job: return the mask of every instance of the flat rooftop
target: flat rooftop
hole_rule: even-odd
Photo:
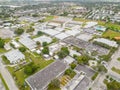
[[[6,53],[5,54],[5,55],[10,62],[11,63],[19,62],[21,60],[25,59],[24,53],[23,55],[18,49],[10,51]]]
[[[65,33],[70,35],[75,36],[80,33],[80,30],[78,30],[72,29],[74,30],[69,30],[65,31]]]
[[[88,40],[92,39],[93,36],[91,34],[83,33],[85,34],[81,34],[75,38],[77,38],[85,41],[90,41]]]
[[[118,46],[117,42],[103,38],[98,38],[93,40],[101,43],[103,43],[112,47],[118,47]]]
[[[66,64],[60,61],[55,61],[55,62],[49,65],[49,66],[42,70],[27,78],[26,81],[31,88],[33,90],[44,90],[51,81],[52,80],[57,77],[58,77],[65,71],[67,67]]]
[[[92,53],[94,51],[98,51],[96,52],[100,55],[105,55],[109,53],[109,50],[100,46],[94,44],[89,42],[85,41],[82,40],[71,36],[72,37],[68,37],[63,40],[63,42],[64,42],[71,45],[76,46],[76,47],[85,49],[87,52],[91,52]]]
[[[23,37],[19,39],[20,44],[21,43],[26,47],[31,50],[34,49],[35,49],[36,45],[36,42],[30,38],[28,37]]]
[[[37,42],[38,40],[42,45],[43,42],[47,42],[48,43],[52,42],[52,38],[48,37],[50,36],[42,35],[44,36],[41,36],[37,38],[36,38],[33,40]]]
[[[70,35],[63,32],[62,33],[55,35],[55,37],[61,40],[62,40],[70,36]]]
[[[43,32],[51,36],[53,36],[60,33],[61,32],[53,29],[46,29],[44,30],[40,30]]]

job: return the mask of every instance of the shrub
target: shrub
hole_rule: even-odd
[[[0,48],[4,48],[5,42],[1,37],[0,40]]]
[[[49,48],[48,47],[44,47],[44,49],[42,51],[43,54],[49,54]]]
[[[98,72],[96,72],[92,77],[92,78],[90,79],[95,80],[98,75]]]
[[[77,66],[76,65],[75,63],[71,63],[70,65],[71,69],[73,69]]]
[[[20,46],[19,51],[24,52],[26,51],[26,48],[25,47],[21,47]]]
[[[14,32],[18,35],[20,35],[24,33],[24,29],[20,28],[19,28]]]

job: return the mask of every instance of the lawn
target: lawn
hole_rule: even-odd
[[[120,30],[120,25],[113,23],[109,22],[107,23],[103,21],[98,21],[98,24],[106,27],[111,29],[112,30]]]
[[[34,61],[34,64],[39,66],[39,69],[41,69],[53,62],[55,60],[49,60],[47,61],[42,58],[42,56],[38,55],[40,56],[36,55],[38,56],[34,55],[37,57],[35,57],[31,54],[30,53],[26,53],[25,55],[26,57],[31,59],[32,61],[33,63]],[[33,54],[34,54],[34,53],[33,52]]]
[[[120,57],[116,60],[120,61]]]
[[[12,75],[13,76],[15,76],[16,82],[20,89],[21,90],[30,90],[28,87],[24,88],[23,87],[24,83],[26,78],[29,77],[29,76],[24,73],[24,67],[17,71],[16,70],[15,72],[13,67],[7,67],[9,71]],[[53,62],[55,61],[53,60],[47,60],[49,61],[44,60],[41,56],[37,57],[35,57],[29,53],[25,53],[25,57],[26,56],[28,60],[29,57],[32,61],[33,63],[34,61],[34,65],[38,67],[37,71],[36,72],[44,68]]]
[[[0,48],[0,53],[5,53],[7,51],[3,48]]]
[[[12,39],[8,38],[6,39],[4,39],[6,43],[7,43]]]
[[[54,19],[54,16],[47,16],[44,21],[46,22],[51,20]]]
[[[103,26],[105,26],[113,30],[120,30],[120,25],[112,23],[107,23]]]
[[[74,21],[86,22],[93,21],[91,20],[81,18],[73,18]]]
[[[120,69],[113,67],[112,66],[112,71],[116,72],[116,73],[120,74]]]
[[[110,30],[106,30],[108,31],[104,32],[102,36],[106,38],[107,37],[111,39],[113,39],[115,37],[120,37],[120,33],[115,31]]]
[[[59,88],[48,88],[50,89],[46,89],[49,90],[62,90]]]

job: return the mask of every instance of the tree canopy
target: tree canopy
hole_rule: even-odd
[[[87,55],[83,55],[81,56],[77,56],[75,57],[79,65],[80,64],[88,64],[88,62],[91,58]]]
[[[24,68],[24,72],[26,75],[30,75],[34,73],[37,69],[36,65],[35,67],[32,63],[30,64]]]
[[[49,54],[49,48],[48,47],[44,47],[44,49],[42,51],[43,54]]]
[[[107,90],[120,90],[120,83],[114,80],[114,81],[107,83]]]
[[[24,52],[26,51],[26,48],[25,47],[21,47],[20,46],[19,51]]]
[[[23,34],[24,30],[25,29],[19,28],[14,32],[18,35],[19,35]]]
[[[53,79],[55,80],[52,80],[48,86],[48,89],[46,90],[54,90],[56,88],[60,88],[60,81],[57,79]]]
[[[42,45],[44,47],[48,45],[48,43],[47,42],[43,42]]]
[[[62,59],[66,57],[68,54],[69,56],[69,51],[67,47],[63,47],[62,46],[61,51],[58,52],[58,55],[60,59]]]
[[[0,40],[0,48],[4,48],[5,42],[1,37]]]
[[[33,32],[35,30],[31,25],[27,30],[26,32],[29,33],[29,32]]]

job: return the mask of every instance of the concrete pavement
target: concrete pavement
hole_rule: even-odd
[[[14,80],[7,69],[5,67],[2,62],[2,59],[0,57],[0,72],[4,79],[9,89],[10,90],[19,90],[16,85]]]
[[[117,73],[111,70],[112,67],[116,67],[116,68],[120,69],[120,61],[116,60],[120,57],[120,46],[117,51],[113,54],[111,58],[113,59],[106,65],[109,67],[106,67],[108,71],[108,73],[102,75],[98,75],[100,76],[95,80],[93,85],[92,86],[92,90],[105,90],[106,85],[103,83],[103,82],[106,77],[106,75],[110,75],[111,76],[115,79],[119,81],[120,81],[120,74]]]

